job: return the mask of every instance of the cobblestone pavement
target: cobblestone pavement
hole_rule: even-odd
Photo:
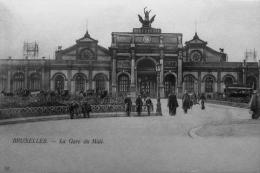
[[[124,117],[100,118],[51,121],[29,123],[0,126],[0,172],[25,173],[75,173],[135,173],[133,172],[142,173],[175,173],[214,172],[218,173],[227,172],[239,172],[256,173],[260,172],[260,137],[256,135],[250,136],[224,136],[196,138],[191,138],[188,134],[189,130],[209,123],[214,124],[229,124],[235,121],[247,121],[250,117],[248,110],[239,108],[232,108],[225,106],[206,104],[206,110],[202,111],[198,105],[194,106],[186,115],[179,107],[175,117],[169,116],[166,104],[166,100],[162,100],[162,104],[163,116],[143,117]],[[32,143],[13,143],[14,138],[45,138],[48,142],[44,144]]]

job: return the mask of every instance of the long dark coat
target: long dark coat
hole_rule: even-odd
[[[136,100],[136,110],[137,112],[141,112],[142,110],[143,103],[141,97],[138,97]]]
[[[125,106],[125,111],[128,112],[132,111],[131,110],[132,104],[131,98],[127,97],[126,97],[124,101],[126,108]]]
[[[200,97],[201,103],[201,109],[205,109],[205,102],[206,98],[204,94],[203,93]]]
[[[84,102],[81,107],[82,109],[83,114],[84,113],[87,112],[88,113],[92,111],[91,106],[88,102]]]
[[[254,94],[253,94],[249,103],[249,107],[252,112],[253,112],[252,115],[252,119],[258,119],[260,116],[260,95],[256,93]]]
[[[171,111],[179,106],[178,103],[177,98],[175,94],[170,94],[168,98],[168,106],[170,111]]]
[[[184,94],[182,98],[182,102],[183,104],[182,105],[183,109],[189,109],[190,108],[190,104],[191,100],[189,95],[188,94],[187,92],[186,94]]]

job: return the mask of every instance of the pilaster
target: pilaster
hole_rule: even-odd
[[[164,54],[163,45],[161,45],[160,48],[160,61],[161,67],[160,76],[159,87],[160,95],[162,98],[165,97],[164,94],[164,85],[163,81],[164,75]]]
[[[178,87],[177,85],[178,89],[178,96],[179,98],[182,97],[183,88],[182,83],[183,83],[182,78],[183,78],[182,67],[182,61],[183,63],[182,58],[183,58],[182,54],[182,51],[180,50],[178,54],[178,83],[177,81]]]
[[[67,90],[68,90],[74,93],[75,92],[75,88],[73,91],[71,90],[72,76],[72,71],[70,68],[68,71],[68,79]]]
[[[116,49],[112,49],[112,95],[113,95],[115,96],[117,92],[117,85],[116,80],[117,82],[116,67]]]
[[[7,92],[11,92],[11,74],[12,76],[11,71],[11,67],[12,63],[11,65],[12,61],[10,57],[8,61],[8,66],[7,71],[8,69],[7,76]]]
[[[88,84],[89,88],[87,89],[92,90],[93,89],[92,85],[93,87],[93,79],[92,75],[93,71],[92,63],[91,61],[89,67],[88,71],[89,75],[88,73],[88,80],[89,86]]]
[[[221,93],[221,71],[218,70],[217,75],[217,92],[220,93]]]
[[[243,67],[242,71],[243,75],[243,85],[246,85],[246,62],[244,59],[243,63]]]
[[[131,50],[131,76],[130,89],[131,97],[135,98],[136,97],[136,93],[135,78],[135,57],[134,44]]]
[[[25,71],[24,75],[25,73],[24,87],[25,89],[29,89],[28,75],[28,65],[30,64],[26,63],[28,64],[25,66]],[[28,60],[26,61],[28,62]]]
[[[201,93],[201,71],[199,71],[198,74],[198,95],[202,94]]]

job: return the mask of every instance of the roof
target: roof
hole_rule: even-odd
[[[98,41],[92,38],[91,37],[88,32],[88,30],[87,30],[84,36],[81,38],[75,41],[78,42],[98,42]]]
[[[200,39],[198,35],[197,36],[197,32],[195,32],[195,34],[192,40],[185,42],[186,45],[193,44],[205,44],[205,45],[208,43]]]

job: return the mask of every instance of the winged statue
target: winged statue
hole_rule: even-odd
[[[145,27],[151,27],[151,24],[154,20],[156,15],[154,15],[150,20],[149,15],[149,14],[151,11],[152,10],[149,11],[145,9],[148,7],[145,7],[144,10],[145,19],[143,19],[141,15],[138,14],[139,20],[142,24],[144,28]]]

